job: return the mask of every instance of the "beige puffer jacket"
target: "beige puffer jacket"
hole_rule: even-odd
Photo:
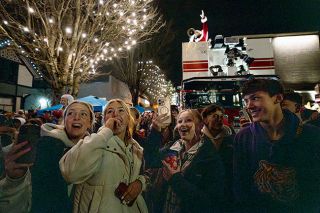
[[[143,184],[143,189],[145,189],[145,180],[144,176],[139,175],[142,164],[143,150],[137,142],[132,139],[127,147],[117,136],[113,136],[112,130],[103,127],[97,134],[93,134],[81,140],[66,153],[60,160],[60,168],[63,176],[68,182],[77,184],[75,193],[74,206],[74,212],[85,212],[96,213],[112,212],[117,213],[144,212],[148,212],[146,204],[141,194],[140,194],[131,208],[121,203],[119,199],[113,194],[120,182],[130,183],[138,178]]]

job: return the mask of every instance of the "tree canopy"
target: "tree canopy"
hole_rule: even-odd
[[[38,64],[43,66],[42,75],[43,79],[50,83],[56,95],[60,95],[66,91],[75,96],[78,94],[79,86],[81,82],[94,76],[98,67],[102,64],[109,62],[113,59],[124,54],[138,43],[147,40],[164,25],[153,0],[53,0],[4,0],[0,5],[0,16],[1,20],[0,33],[13,41],[13,45],[9,45],[19,54],[23,54],[33,60]]]

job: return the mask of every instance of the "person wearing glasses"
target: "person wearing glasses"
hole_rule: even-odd
[[[92,134],[90,138],[85,138],[75,145],[64,155],[60,161],[60,166],[63,177],[70,183],[76,184],[73,211],[78,212],[148,212],[146,204],[141,194],[146,187],[146,177],[140,173],[143,161],[143,149],[132,137],[134,125],[134,121],[129,108],[123,100],[119,99],[112,99],[107,104],[103,113],[104,117],[104,126],[101,127],[97,134]]]
[[[31,172],[32,176],[32,213],[55,212],[59,213],[68,212],[72,212],[72,202],[68,194],[68,184],[62,177],[59,166],[59,161],[66,151],[88,135],[93,126],[95,117],[92,106],[86,102],[74,101],[67,106],[64,112],[63,121],[63,125],[59,125],[48,123],[41,126],[41,136],[38,142],[36,158]]]
[[[225,115],[223,107],[216,104],[211,104],[203,109],[202,114],[204,126],[202,129],[203,136],[203,140],[211,142],[213,146],[212,147],[214,151],[219,157],[221,160],[225,174],[225,178],[222,180],[224,184],[224,198],[222,202],[222,206],[223,212],[232,212],[233,206],[233,194],[232,190],[233,168],[233,145],[234,135],[232,131],[228,126],[224,124],[223,120]]]

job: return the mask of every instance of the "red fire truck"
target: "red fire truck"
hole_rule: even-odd
[[[235,118],[239,116],[239,112],[243,105],[240,90],[241,84],[251,78],[268,78],[279,79],[275,74],[273,52],[271,43],[269,38],[248,39],[237,37],[231,37],[222,39],[217,39],[212,48],[209,42],[190,42],[182,44],[182,57],[183,77],[180,95],[180,103],[182,108],[202,108],[212,103],[216,103],[221,105],[225,108],[229,123],[233,122]]]

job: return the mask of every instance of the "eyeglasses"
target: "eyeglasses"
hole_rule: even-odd
[[[219,114],[211,113],[213,114],[209,114],[209,118],[210,117],[216,120],[223,119],[225,117],[224,114]]]
[[[67,112],[66,117],[70,117],[74,118],[78,116],[79,118],[83,119],[87,119],[91,116],[90,115],[88,112],[84,111],[77,111],[71,110]]]

